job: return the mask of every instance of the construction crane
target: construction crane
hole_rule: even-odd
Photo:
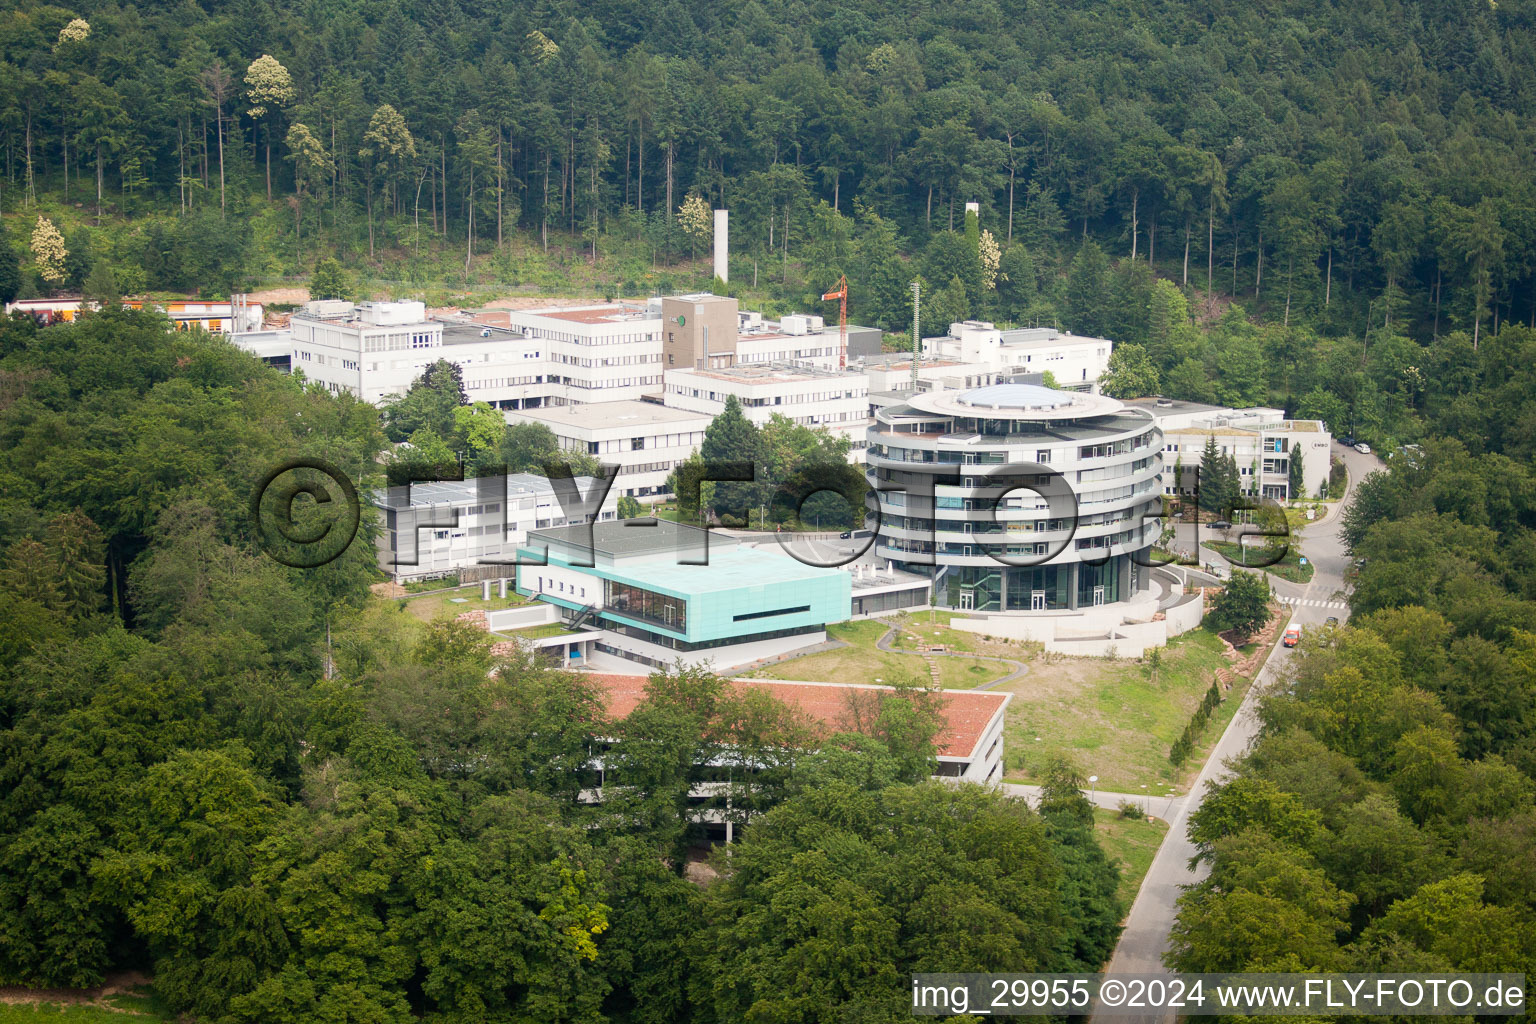
[[[842,275],[839,280],[837,290],[822,294],[822,301],[840,300],[839,320],[839,343],[838,354],[840,370],[846,369],[847,345],[847,300],[848,292],[846,276]]]

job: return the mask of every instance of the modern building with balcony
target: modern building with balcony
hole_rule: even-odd
[[[969,390],[916,393],[903,402],[878,408],[868,436],[867,473],[879,513],[876,550],[897,569],[934,579],[934,604],[974,613],[1071,613],[1143,599],[1153,586],[1150,549],[1160,532],[1162,436],[1151,413],[1099,395],[1008,382]]]
[[[720,533],[662,520],[645,518],[534,530],[517,551],[517,592],[559,608],[566,622],[604,631],[591,664],[622,668],[627,662],[663,669],[679,663],[712,665],[716,670],[727,670],[826,641],[825,624],[847,620],[851,605],[851,573],[806,564],[782,552],[751,547]]]
[[[1325,493],[1330,470],[1332,438],[1327,424],[1319,420],[1287,418],[1283,410],[1259,407],[1238,409],[1156,397],[1129,400],[1128,405],[1151,412],[1164,436],[1164,494],[1182,496],[1192,495],[1207,440],[1212,438],[1220,455],[1233,457],[1238,469],[1240,490],[1249,497],[1283,501],[1308,499]],[[1292,493],[1291,467],[1294,461],[1301,460],[1300,487]]]

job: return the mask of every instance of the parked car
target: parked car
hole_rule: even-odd
[[[1301,638],[1301,627],[1293,626],[1285,630],[1282,637],[1282,644],[1287,648],[1294,648],[1299,642]]]
[[[1213,529],[1222,530],[1230,530],[1233,524],[1225,519],[1220,519],[1211,523],[1210,525]]]
[[[1331,627],[1336,626],[1340,623],[1336,616],[1328,616],[1325,621],[1325,625]]]
[[[1361,442],[1354,445],[1355,450],[1361,454],[1367,455],[1371,454],[1372,450],[1369,445],[1363,442]]]
[[[1352,435],[1347,434],[1339,439],[1339,443],[1348,447],[1353,447],[1356,442]]]

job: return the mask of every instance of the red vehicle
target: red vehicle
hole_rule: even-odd
[[[1282,638],[1282,643],[1284,647],[1291,648],[1296,647],[1301,638],[1301,628],[1296,626],[1291,626],[1284,631]]]

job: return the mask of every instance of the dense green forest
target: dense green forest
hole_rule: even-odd
[[[683,210],[690,195],[733,210],[733,286],[802,310],[845,271],[855,318],[897,331],[910,321],[906,282],[926,279],[930,327],[972,314],[1010,322],[1049,322],[1148,346],[1166,392],[1193,399],[1281,402],[1376,440],[1415,438],[1424,402],[1502,322],[1536,318],[1536,196],[1527,154],[1536,151],[1536,6],[1529,1],[1082,4],[1060,0],[909,4],[739,0],[707,4],[258,3],[15,5],[0,18],[1,203],[21,262],[20,289],[83,288],[96,265],[112,268],[117,288],[224,291],[253,282],[306,276],[318,254],[335,253],[370,279],[413,290],[512,286],[638,294],[709,283],[695,258],[708,247]],[[33,259],[29,247],[40,214],[58,225],[63,256]],[[979,260],[960,234],[965,201],[977,201],[989,240]]]
[[[1211,876],[1184,896],[1172,963],[1183,971],[1525,971],[1536,969],[1536,479],[1531,472],[1531,403],[1536,391],[1536,336],[1516,327],[1484,346],[1467,407],[1438,422],[1440,437],[1361,482],[1343,522],[1345,540],[1362,563],[1348,627],[1306,638],[1294,684],[1262,703],[1263,733],[1233,780],[1217,789],[1192,819],[1191,833],[1211,867]]]
[[[274,371],[219,338],[173,331],[157,314],[113,310],[42,330],[23,318],[0,323],[0,984],[91,986],[115,969],[150,971],[159,997],[202,1022],[572,1021],[906,1021],[913,970],[1092,970],[1107,958],[1119,930],[1118,872],[1097,844],[1081,781],[1061,765],[1038,812],[992,792],[929,782],[940,719],[929,691],[911,685],[848,710],[846,731],[832,733],[760,691],[739,690],[704,672],[653,675],[638,707],[616,722],[589,680],[515,658],[493,659],[487,632],[460,622],[418,619],[399,602],[373,597],[373,519],[343,557],[318,570],[288,569],[259,551],[247,504],[254,480],[294,454],[323,458],[376,487],[384,435],[375,409]],[[703,781],[722,783],[711,804],[745,830],[714,885],[684,878],[685,862],[702,837],[690,796]],[[756,767],[720,778],[714,755],[724,747]],[[579,799],[602,784],[603,803]]]

